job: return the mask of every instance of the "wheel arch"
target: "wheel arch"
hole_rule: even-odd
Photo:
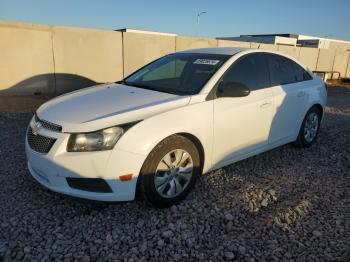
[[[175,135],[179,135],[184,137],[190,140],[196,147],[199,153],[201,167],[201,173],[203,170],[205,158],[205,153],[204,148],[200,140],[194,135],[189,133],[183,132],[175,134]]]
[[[318,109],[320,111],[321,115],[321,120],[323,118],[324,110],[323,106],[321,104],[317,103],[313,104],[309,109],[309,110],[314,107]]]

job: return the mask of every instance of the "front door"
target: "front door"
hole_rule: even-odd
[[[266,64],[265,58],[259,53],[244,56],[238,59],[222,78],[222,84],[229,82],[238,83],[244,85],[250,89],[249,95],[244,97],[219,97],[214,100],[214,131],[213,154],[213,162],[214,166],[221,166],[226,164],[249,153],[251,153],[263,147],[267,146],[270,132],[273,108],[273,94],[270,85],[269,73]]]

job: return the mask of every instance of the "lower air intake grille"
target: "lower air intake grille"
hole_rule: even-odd
[[[35,135],[33,133],[31,128],[30,127],[28,128],[27,137],[28,143],[31,148],[35,151],[41,153],[46,154],[49,152],[56,140],[56,139],[43,136],[39,134]]]
[[[112,191],[110,187],[106,181],[102,179],[98,178],[66,178],[68,185],[72,188],[91,192],[106,193],[111,193]]]

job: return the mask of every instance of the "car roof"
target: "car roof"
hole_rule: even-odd
[[[176,53],[194,53],[213,54],[232,55],[234,55],[240,52],[248,50],[253,50],[250,48],[232,47],[216,47],[212,48],[205,48],[191,49],[178,52]]]

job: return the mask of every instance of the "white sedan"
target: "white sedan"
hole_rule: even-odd
[[[137,191],[153,204],[162,207],[174,204],[183,199],[192,190],[199,175],[290,142],[302,147],[310,147],[316,140],[327,99],[325,83],[293,58],[271,51],[237,48],[207,48],[179,52],[167,55],[145,66],[120,82],[103,84],[77,91],[54,98],[41,106],[31,120],[26,137],[26,150],[29,172],[41,184],[54,191],[82,198],[105,201],[126,201],[133,200]]]

